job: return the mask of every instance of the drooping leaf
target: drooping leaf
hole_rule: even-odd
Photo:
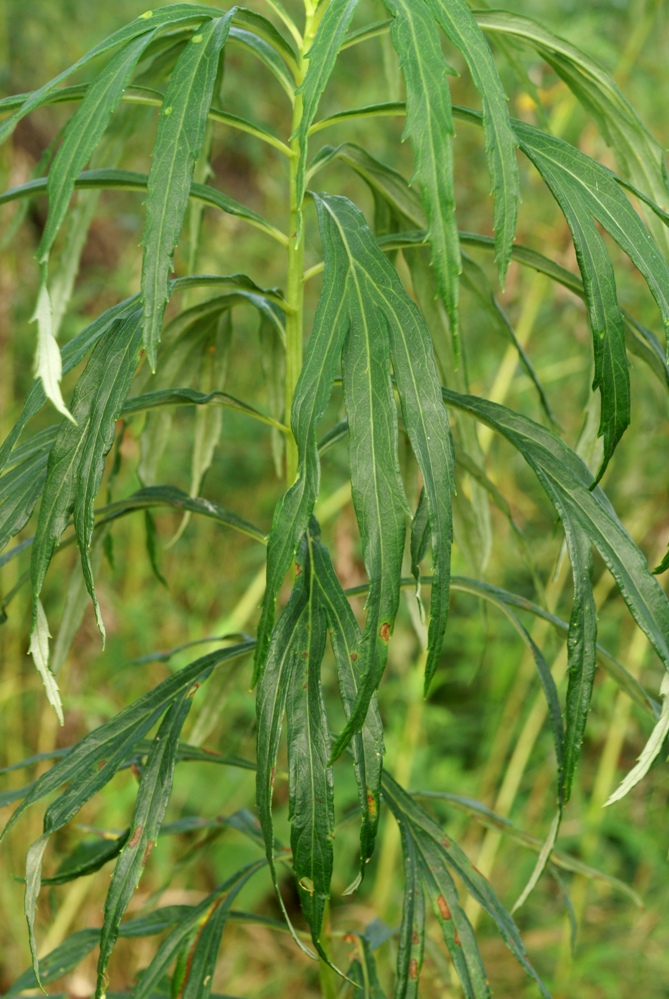
[[[142,297],[144,309],[144,325],[143,340],[152,369],[156,368],[156,357],[165,306],[169,296],[169,277],[174,249],[179,237],[188,200],[194,167],[201,149],[221,51],[229,32],[231,13],[205,24],[193,35],[178,61],[165,94],[147,187],[146,220],[143,237],[144,257],[142,276]]]
[[[440,827],[385,770],[383,778],[384,796],[396,817],[400,819],[401,827],[414,840],[415,852],[422,854],[429,871],[435,860],[443,862],[449,870],[461,880],[466,890],[492,918],[505,942],[528,975],[537,983],[545,999],[550,998],[535,970],[528,960],[515,922],[500,902],[488,881],[476,870],[460,847],[444,834]],[[480,966],[480,958],[471,950],[467,958],[468,973]],[[489,989],[484,978],[478,989]],[[487,991],[481,991],[473,995],[487,995]],[[472,936],[471,946],[476,946]]]
[[[336,661],[340,693],[346,714],[350,716],[363,678],[361,674],[361,655],[362,634],[350,605],[341,588],[326,547],[314,540],[311,547],[312,560],[311,569],[319,589],[319,600],[325,609]],[[384,750],[382,725],[375,694],[372,698],[361,732],[355,734],[351,742],[362,819],[360,835],[360,866],[359,877],[347,891],[355,889],[363,877],[366,866],[373,854],[380,813],[381,797],[381,777]]]
[[[34,602],[38,600],[45,575],[55,547],[73,512],[86,584],[94,604],[99,628],[104,636],[104,630],[95,594],[89,553],[94,523],[93,504],[103,473],[105,458],[113,442],[116,421],[129,388],[137,362],[140,342],[139,314],[134,313],[117,329],[113,327],[98,343],[84,373],[77,384],[72,403],[76,425],[64,421],[50,451],[43,496],[32,553],[31,574]]]
[[[466,0],[429,0],[429,5],[443,30],[465,57],[474,82],[482,98],[486,151],[494,198],[494,219],[496,258],[502,288],[510,259],[515,235],[520,192],[518,168],[515,153],[517,143],[508,114],[507,98],[497,72],[491,51]]]
[[[105,902],[103,923],[100,939],[100,950],[97,972],[96,999],[103,999],[106,982],[106,970],[112,950],[117,939],[121,920],[138,884],[150,852],[156,841],[171,792],[179,737],[191,705],[189,690],[183,690],[168,710],[156,735],[143,768],[128,837],[115,867]]]
[[[154,994],[154,990],[191,936],[196,933],[199,926],[206,925],[208,920],[215,917],[215,929],[223,931],[225,921],[235,898],[251,877],[266,864],[264,860],[250,864],[235,873],[187,913],[183,913],[174,928],[162,942],[148,967],[140,973],[139,980],[133,991],[133,999],[150,999]],[[208,993],[200,977],[194,981],[203,990],[198,994],[206,997]],[[209,950],[211,929],[204,939]]]
[[[669,668],[669,602],[648,567],[645,558],[619,520],[605,493],[594,484],[592,475],[580,458],[558,437],[528,418],[490,401],[443,390],[444,398],[447,404],[471,413],[508,439],[534,471],[547,495],[556,508],[566,531],[573,527],[583,532],[598,551],[615,579],[632,615],[649,640],[664,664]]]
[[[445,80],[446,73],[453,72],[444,59],[434,19],[428,5],[407,0],[383,0],[393,16],[391,38],[398,53],[406,84],[407,96],[405,137],[410,139],[415,157],[415,177],[418,181],[428,221],[437,289],[447,308],[454,344],[458,343],[458,280],[461,267],[458,235],[455,214],[452,138],[454,134],[450,92]]]
[[[46,283],[46,274],[43,270],[42,278],[35,309],[30,321],[38,324],[38,336],[35,357],[35,374],[40,381],[44,394],[61,414],[71,421],[73,419],[62,397],[60,386],[62,371],[61,355],[53,330],[53,316],[52,305]]]
[[[47,187],[49,198],[49,212],[38,251],[38,258],[42,263],[47,260],[57,234],[65,217],[74,188],[74,182],[90,158],[105,130],[112,114],[118,105],[129,82],[138,61],[155,36],[155,30],[141,35],[129,42],[112,58],[91,84],[81,105],[69,123],[63,139],[50,170]]]
[[[307,607],[307,591],[305,583],[305,576],[302,572],[298,577],[287,605],[274,631],[265,666],[259,680],[256,698],[257,728],[257,761],[256,796],[259,818],[265,841],[268,864],[278,900],[288,924],[300,947],[305,948],[292,928],[278,885],[275,860],[274,826],[272,815],[272,799],[281,730],[288,692],[290,678],[303,650],[301,644],[304,617]],[[303,562],[306,555],[306,543],[305,539],[297,562]]]
[[[305,574],[306,603],[291,641],[294,651],[286,701],[289,780],[289,814],[294,869],[302,910],[310,927],[313,941],[320,954],[323,950],[321,935],[325,907],[329,898],[333,866],[334,808],[334,791],[332,769],[330,765],[330,739],[321,685],[321,667],[326,641],[326,614],[318,599],[319,594],[312,569],[313,560],[309,549],[301,571]],[[308,535],[308,550],[313,543]]]
[[[64,724],[63,709],[57,682],[49,665],[49,640],[51,636],[45,612],[41,601],[37,597],[34,607],[34,620],[30,638],[29,654],[32,655],[34,664],[43,682],[48,701],[54,709],[61,725]]]
[[[394,995],[394,999],[413,999],[418,996],[418,985],[423,960],[425,937],[425,896],[415,842],[407,825],[400,821],[399,826],[403,851],[405,884],[397,960],[397,974]]]
[[[59,84],[95,58],[126,42],[129,42],[140,35],[155,31],[166,26],[213,18],[224,12],[211,7],[195,4],[172,4],[154,11],[149,10],[105,39],[65,70],[38,90],[28,95],[18,110],[0,126],[0,143],[9,137],[20,120],[33,110],[45,103]]]

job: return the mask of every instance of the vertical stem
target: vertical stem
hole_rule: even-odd
[[[301,93],[296,93],[292,121],[292,137],[289,142],[292,154],[290,162],[290,203],[287,291],[287,302],[291,307],[286,320],[286,361],[285,402],[286,422],[289,422],[296,385],[302,365],[303,355],[304,269],[304,235],[297,236],[300,229],[301,198],[297,190],[297,178],[300,148],[300,141],[295,135],[302,119],[303,102]],[[298,72],[296,82],[298,89],[304,78],[308,62],[303,55],[311,47],[319,19],[310,0],[305,1],[305,29],[299,52]],[[296,441],[290,431],[286,436],[286,482],[289,487],[296,478],[298,457]]]

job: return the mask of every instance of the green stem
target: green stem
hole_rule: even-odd
[[[286,343],[285,420],[289,421],[295,391],[303,360],[304,267],[304,240],[300,218],[302,207],[302,199],[298,194],[298,167],[300,147],[300,140],[296,134],[302,119],[303,109],[302,95],[298,90],[295,95],[290,144],[291,153],[289,182],[290,200],[287,287],[286,299],[291,310],[286,317]],[[305,4],[306,12],[304,35],[300,45],[298,71],[296,82],[298,88],[304,79],[308,62],[303,55],[311,47],[317,26],[316,11],[307,0]],[[291,486],[297,474],[298,458],[297,445],[291,431],[286,437],[286,484]]]

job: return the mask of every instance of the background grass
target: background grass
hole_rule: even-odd
[[[175,514],[156,515],[163,586],[154,576],[147,556],[144,519],[137,514],[113,526],[113,558],[103,558],[97,587],[109,638],[104,653],[88,606],[60,678],[67,724],[58,728],[28,654],[29,591],[19,589],[0,628],[0,767],[71,744],[191,657],[182,651],[165,664],[148,656],[202,637],[255,628],[262,550],[195,517],[174,547],[164,548],[180,522]],[[662,759],[627,799],[604,811],[600,806],[639,753],[653,724],[600,672],[577,780],[558,847],[630,885],[643,899],[643,909],[604,881],[545,876],[517,917],[531,957],[557,998],[627,999],[635,993],[654,999],[669,995],[669,881],[667,877],[666,770]],[[420,630],[409,600],[402,607],[379,700],[386,728],[387,765],[405,786],[477,798],[537,838],[546,835],[554,807],[554,760],[534,667],[505,620],[470,597],[455,593],[439,675],[426,702],[421,695]],[[669,37],[662,3],[517,0],[506,5],[548,24],[605,63],[663,144],[668,142],[666,47]],[[577,441],[590,400],[590,339],[583,303],[513,263],[502,304],[530,353],[569,444]],[[54,75],[93,43],[141,11],[133,0],[93,6],[80,0],[32,0],[28,14],[19,0],[6,0],[0,8],[0,87],[8,94],[31,88]],[[603,481],[625,525],[655,565],[669,540],[666,465],[667,399],[645,366],[633,363],[633,423]],[[493,509],[494,545],[484,578],[537,600],[537,579],[551,608],[568,617],[571,593],[565,565],[554,574],[561,535],[532,475],[504,443],[483,436],[490,476],[507,499],[531,550],[536,580],[521,556],[506,518]],[[0,231],[8,232],[0,270],[0,427],[4,438],[30,382],[34,332],[28,325],[39,278],[33,256],[44,220],[45,201],[36,199],[15,231],[16,207],[1,208]],[[87,243],[62,340],[139,285],[141,198],[116,193],[104,195]],[[340,987],[299,954],[285,933],[235,922],[226,931],[216,989],[239,997],[336,995]],[[259,851],[233,830],[161,838],[131,908],[194,901]],[[201,492],[267,527],[282,487],[273,471],[269,436],[262,427],[226,410],[222,438]],[[386,823],[364,888],[353,900],[340,898],[356,859],[355,824],[343,821],[337,832],[338,853],[330,918],[334,944],[343,955],[355,947],[344,935],[380,916],[392,928],[399,920],[402,891],[399,844],[395,828]],[[228,755],[254,756],[254,709],[248,661],[235,661],[217,676],[192,713],[186,737]],[[535,391],[478,304],[465,296],[462,328],[472,390],[543,419]],[[284,217],[282,165],[259,154],[252,140],[220,130],[212,156],[219,188],[277,220]],[[511,906],[534,866],[534,854],[444,800],[431,806]],[[0,990],[6,990],[29,961],[20,882],[26,845],[41,831],[37,808],[12,831],[0,853]],[[254,802],[252,772],[190,763],[180,767],[167,817],[227,815]],[[346,493],[347,446],[339,444],[324,463],[322,513],[338,574],[349,587],[365,580],[355,521]],[[201,270],[245,270],[266,287],[282,281],[282,261],[267,256],[265,243],[234,220],[205,215]],[[109,872],[43,892],[37,924],[43,954],[78,927],[99,925]],[[600,639],[654,693],[661,670],[597,562]],[[537,181],[525,167],[518,239],[573,268],[575,263],[566,225]],[[606,146],[553,74],[528,57],[523,63],[553,130],[609,163]],[[26,181],[70,111],[53,107],[30,115],[0,152],[3,189]],[[456,145],[460,228],[489,233],[491,216],[480,138],[461,124]],[[46,861],[51,874],[81,838],[81,824],[105,831],[126,826],[137,781],[127,770],[55,840]],[[398,85],[382,43],[371,43],[363,61],[345,53],[339,91],[324,98],[323,112],[366,102]],[[249,59],[237,51],[226,62],[225,94],[235,98],[235,108],[286,132],[287,109],[268,87],[248,88]],[[236,320],[229,382],[237,396],[264,404],[255,327],[242,313]],[[496,995],[507,998],[536,994],[486,921],[470,906]],[[158,480],[188,489],[193,413],[177,414]],[[391,121],[360,125],[368,149],[410,172],[409,149],[396,150],[402,124]],[[152,954],[152,939],[120,942],[111,965],[111,987],[124,989]],[[72,549],[60,553],[43,591],[51,622],[60,622],[70,576],[79,572]],[[428,946],[422,990],[425,996],[460,996],[435,935]],[[121,497],[136,488],[141,422],[126,427],[113,494]],[[618,269],[622,304],[652,328],[655,312],[629,264]],[[535,121],[537,112],[526,81],[500,62],[515,115]],[[260,874],[242,894],[238,907],[277,916],[268,878]],[[564,671],[564,644],[539,624],[532,632],[560,677]],[[333,167],[322,182],[372,207],[361,185]],[[93,957],[63,981],[69,996],[91,995]],[[454,573],[474,574],[466,554],[477,541],[463,529],[454,553]],[[21,786],[49,764],[43,762],[2,775],[1,791]],[[0,594],[12,592],[26,566],[19,558],[0,568]],[[140,127],[130,143],[130,167],[147,168],[147,148]],[[465,73],[454,82],[454,100],[478,105]],[[378,950],[382,979],[392,980],[393,940]],[[356,792],[346,766],[339,766],[340,800],[353,802]],[[279,834],[287,840],[285,784],[278,783]],[[292,912],[298,907],[288,874],[283,885]],[[318,257],[317,237],[310,235],[306,256]],[[493,281],[491,260],[479,261]]]

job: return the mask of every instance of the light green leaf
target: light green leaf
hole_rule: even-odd
[[[142,274],[142,297],[144,308],[144,329],[143,338],[151,368],[155,368],[164,310],[169,296],[169,278],[174,250],[180,234],[189,195],[195,162],[200,154],[221,51],[228,35],[231,13],[203,25],[192,37],[178,61],[165,94],[147,186],[146,219],[143,237],[144,255]]]
[[[60,724],[64,724],[62,705],[57,683],[54,675],[49,667],[49,642],[50,634],[47,619],[41,601],[37,598],[35,610],[35,618],[31,632],[29,652],[33,657],[33,661],[42,679],[49,703],[53,706]]]
[[[669,675],[665,675],[662,680],[660,688],[660,694],[663,699],[662,712],[635,766],[616,790],[610,795],[605,804],[605,807],[621,799],[646,776],[652,764],[661,751],[669,730]]]
[[[55,239],[67,212],[75,180],[90,158],[105,130],[112,114],[118,105],[131,78],[138,60],[155,36],[155,31],[149,31],[130,42],[115,55],[91,84],[82,103],[69,123],[49,173],[48,183],[49,213],[37,254],[40,262],[46,262]]]
[[[482,98],[486,151],[494,198],[494,219],[496,258],[502,288],[510,259],[515,235],[520,194],[519,176],[515,153],[517,143],[509,117],[506,95],[498,75],[489,46],[465,0],[429,0],[429,5],[443,30],[465,57],[474,82]]]
[[[459,243],[455,215],[452,138],[454,134],[450,93],[444,77],[452,70],[445,61],[434,20],[427,4],[413,3],[408,0],[383,0],[393,16],[391,38],[398,53],[406,84],[407,93],[405,137],[410,139],[415,157],[415,177],[419,182],[423,202],[428,219],[437,289],[447,308],[455,346],[458,334],[458,279],[461,267]]]
[[[53,317],[52,306],[46,282],[46,276],[44,272],[38,296],[35,311],[30,321],[38,324],[38,339],[35,360],[35,374],[41,381],[45,395],[60,413],[73,422],[73,418],[66,406],[61,393],[60,384],[62,373],[61,355],[53,331]]]

